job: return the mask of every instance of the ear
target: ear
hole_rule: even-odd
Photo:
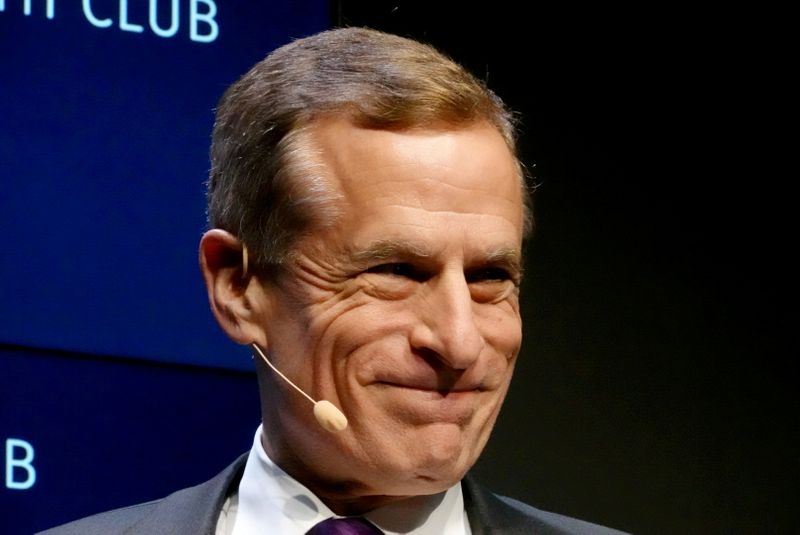
[[[206,232],[200,241],[199,254],[199,262],[207,290],[211,309],[219,325],[231,339],[240,344],[258,343],[263,347],[267,347],[266,336],[262,327],[268,304],[264,291],[260,283],[243,269],[243,245],[237,238],[228,232],[220,229],[213,229]]]

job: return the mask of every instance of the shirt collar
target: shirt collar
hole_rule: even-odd
[[[254,442],[247,461],[239,488],[233,535],[254,535],[268,532],[304,534],[318,522],[336,515],[315,495],[306,487],[286,473],[269,458],[263,448],[261,438],[264,426],[259,426],[255,434]],[[421,496],[390,504],[363,515],[388,535],[464,535],[470,533],[465,511],[461,483],[457,484],[444,492],[429,496]]]

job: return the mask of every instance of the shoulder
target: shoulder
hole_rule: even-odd
[[[149,515],[152,511],[162,500],[158,500],[136,505],[98,514],[78,520],[42,532],[38,535],[93,535],[122,533],[134,526]]]
[[[214,478],[202,484],[178,491],[162,499],[102,513],[75,521],[40,533],[40,535],[81,535],[146,534],[185,534],[200,535],[206,533],[213,534],[216,526],[216,521],[223,504],[231,489],[238,485],[247,455],[243,455]]]
[[[463,482],[465,504],[470,522],[474,534],[489,533],[555,535],[622,535],[623,532],[551,512],[541,510],[514,499],[494,494],[479,484],[469,475]]]

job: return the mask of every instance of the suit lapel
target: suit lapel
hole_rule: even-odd
[[[480,535],[501,534],[505,535],[522,534],[553,533],[548,530],[540,530],[535,521],[529,516],[503,502],[500,498],[479,484],[474,477],[468,474],[462,482],[465,506],[471,529],[473,535]]]

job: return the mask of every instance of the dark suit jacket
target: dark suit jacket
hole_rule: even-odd
[[[137,535],[214,535],[218,516],[227,496],[238,487],[247,458],[246,453],[213,479],[197,486],[178,491],[162,499],[96,515],[45,531],[39,535],[109,535],[116,534]],[[539,510],[512,499],[495,495],[482,487],[468,476],[462,483],[466,509],[473,535],[492,534],[583,535],[612,535],[620,532],[578,520]]]

